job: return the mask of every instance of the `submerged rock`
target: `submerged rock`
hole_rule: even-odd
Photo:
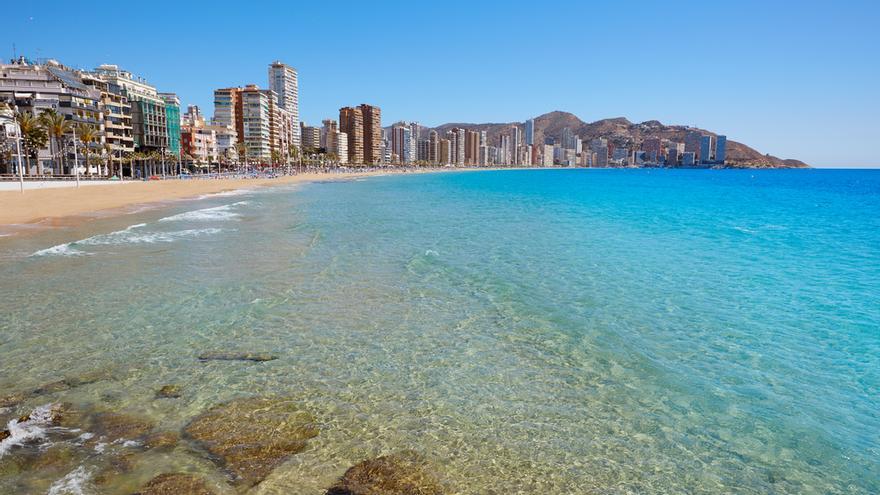
[[[87,385],[111,378],[112,374],[106,370],[98,370],[64,378],[60,380],[48,383],[34,389],[31,393],[33,395],[41,395],[47,393],[53,393],[63,391],[82,386]]]
[[[181,398],[181,388],[177,385],[163,385],[156,393],[156,398]]]
[[[163,431],[151,434],[145,438],[144,443],[146,447],[151,449],[172,448],[179,442],[179,435],[175,432]]]
[[[335,484],[327,490],[326,495],[439,495],[443,493],[442,486],[436,476],[426,469],[426,463],[414,454],[402,455],[396,454],[376,458],[363,461],[349,468]]]
[[[21,392],[10,394],[4,396],[0,396],[0,408],[13,407],[25,401],[28,397],[27,393]]]
[[[129,451],[115,453],[108,458],[105,465],[94,475],[93,479],[94,483],[100,486],[106,486],[114,484],[120,477],[133,471],[138,461],[138,456],[135,452]]]
[[[319,431],[311,414],[300,409],[298,405],[290,399],[278,398],[244,398],[217,405],[191,421],[184,431],[185,435],[195,441],[211,454],[211,458],[228,472],[238,485],[253,485],[259,483],[278,465],[288,457],[304,450],[307,445],[307,440],[318,435]]]
[[[253,352],[217,351],[219,352],[206,352],[199,355],[198,358],[200,361],[219,360],[242,361],[264,362],[274,360],[278,358],[277,356],[269,353]]]
[[[21,391],[5,395],[0,397],[0,408],[13,407],[18,405],[30,398],[45,394],[61,392],[100,381],[112,378],[112,373],[106,370],[98,370],[78,375],[47,383],[27,391]]]
[[[136,495],[213,495],[214,493],[208,486],[203,479],[193,475],[181,473],[165,473],[157,476],[148,482]]]
[[[154,424],[148,419],[142,417],[116,412],[101,412],[92,415],[92,432],[109,441],[122,439],[135,440],[143,437],[154,428]]]

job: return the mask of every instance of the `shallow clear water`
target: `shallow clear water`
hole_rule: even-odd
[[[351,464],[370,456],[410,449],[431,458],[451,493],[878,493],[880,484],[880,173],[872,171],[753,171],[559,170],[458,173],[384,177],[214,197],[22,238],[0,238],[0,391],[20,391],[75,374],[107,369],[114,378],[35,398],[8,412],[9,416],[60,400],[146,414],[170,430],[217,402],[244,395],[292,395],[320,419],[321,435],[254,490],[258,493],[320,493]],[[214,467],[186,448],[155,456],[135,474],[143,480],[172,464],[212,474]],[[197,361],[200,352],[222,350],[272,352],[280,359],[264,363]],[[24,480],[41,488],[59,480],[42,474],[20,473],[0,479],[0,493],[23,485]],[[154,400],[156,388],[169,383],[182,385],[182,399]],[[69,468],[86,477],[99,454]]]

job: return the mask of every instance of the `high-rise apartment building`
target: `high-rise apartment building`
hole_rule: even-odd
[[[364,152],[364,118],[360,107],[344,107],[340,109],[339,121],[340,130],[346,134],[348,143],[347,150],[349,163],[356,164],[363,164],[365,159]],[[378,139],[381,139],[381,128],[378,134]]]
[[[554,146],[545,144],[546,145],[542,145],[541,161],[541,165],[545,167],[552,167],[554,163]]]
[[[725,135],[718,135],[716,139],[715,148],[715,155],[714,160],[716,164],[724,165],[726,160],[726,139],[727,139]]]
[[[198,106],[190,105],[181,120],[181,154],[190,156],[196,164],[207,166],[220,159],[217,143],[217,131],[215,127],[207,125]]]
[[[115,65],[102,65],[94,70],[93,74],[119,89],[122,95],[126,97],[131,104],[132,114],[132,132],[135,148],[141,151],[160,151],[168,148],[168,128],[167,124],[166,103],[160,96],[155,87],[146,82],[143,78],[137,77]]]
[[[392,152],[392,156],[396,156],[398,163],[408,164],[413,163],[416,159],[415,141],[411,125],[405,122],[401,122],[392,126],[391,142]]]
[[[609,148],[607,139],[603,138],[596,138],[591,141],[590,148],[591,152],[595,154],[595,160],[592,166],[603,168],[608,167],[609,157]]]
[[[335,137],[335,133],[338,132],[338,125],[336,120],[330,119],[322,119],[321,136],[321,146],[329,151],[336,146],[331,140]]]
[[[534,119],[528,119],[525,123],[525,145],[535,145],[534,139],[535,123]]]
[[[480,161],[480,133],[476,131],[466,130],[465,135],[464,163],[471,166],[478,165]]]
[[[289,127],[293,129],[290,146],[300,147],[301,143],[298,98],[298,73],[294,68],[279,61],[274,61],[269,67],[268,71],[269,89],[273,90],[277,96],[277,106],[287,113],[286,117],[290,119]]]
[[[700,153],[702,134],[698,132],[694,131],[689,131],[686,135],[684,140],[685,148],[684,152],[690,152],[694,153],[695,160],[699,160],[700,156],[699,153]]]
[[[180,157],[180,138],[181,130],[180,125],[181,121],[180,114],[180,100],[176,94],[172,93],[159,93],[160,98],[164,101],[165,105],[167,140],[167,145],[165,151],[177,157]]]
[[[363,151],[363,162],[370,164],[378,164],[382,162],[381,146],[382,138],[381,111],[379,107],[366,104],[361,104],[359,107],[361,113],[363,126],[363,141],[362,145]]]
[[[575,136],[569,127],[565,127],[562,131],[562,148],[567,149],[575,149],[576,147],[575,140]]]
[[[428,140],[427,161],[433,164],[440,164],[439,135],[436,130],[431,130],[428,134]]]
[[[662,152],[661,139],[657,138],[648,138],[643,141],[641,145],[641,150],[645,152],[645,160],[649,163],[658,163]]]
[[[711,163],[712,159],[712,153],[714,150],[713,143],[713,139],[711,135],[703,135],[700,140],[699,161],[702,164],[706,164]]]
[[[238,119],[240,123],[241,132],[239,136],[239,142],[244,144],[246,157],[249,162],[268,163],[272,157],[272,109],[271,94],[259,89],[256,85],[249,85],[239,90]]]
[[[516,154],[516,150],[522,145],[522,132],[517,124],[516,125],[511,126],[511,144],[514,155]]]
[[[448,165],[453,163],[452,154],[452,142],[448,139],[441,139],[439,142],[439,163],[441,164]]]
[[[318,127],[307,126],[301,123],[301,131],[302,147],[305,149],[316,149],[321,148],[321,129],[317,128]]]
[[[106,144],[110,155],[112,173],[118,175],[123,165],[122,158],[134,150],[134,142],[132,134],[131,111],[131,106],[126,97],[122,96],[121,92],[107,82],[93,75],[84,73],[82,77],[83,83],[100,91]],[[114,165],[113,160],[117,160]]]

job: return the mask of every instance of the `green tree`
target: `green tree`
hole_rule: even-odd
[[[26,163],[26,170],[30,173],[31,169],[30,158],[37,158],[39,151],[47,146],[48,140],[48,135],[39,120],[30,113],[25,112],[16,114],[16,119],[19,125],[21,133],[23,151],[25,155]]]
[[[53,167],[59,166],[57,165],[54,157],[60,157],[60,164],[59,173],[64,174],[64,164],[62,148],[64,135],[68,133],[72,130],[72,124],[62,115],[57,113],[55,110],[49,109],[42,112],[38,118],[45,131],[55,145],[53,154]],[[38,173],[42,175],[42,167],[38,166]]]
[[[91,143],[97,141],[99,137],[98,129],[91,125],[82,123],[76,126],[76,132],[77,136],[84,146],[85,152],[85,157],[87,173],[90,177],[92,174],[90,165],[91,151]]]
[[[283,155],[280,150],[274,149],[271,152],[271,160],[273,167],[273,168],[278,167],[283,160],[284,159]]]
[[[239,158],[239,168],[242,163],[247,164],[247,153],[248,149],[247,145],[243,142],[239,142],[235,144],[235,148]]]

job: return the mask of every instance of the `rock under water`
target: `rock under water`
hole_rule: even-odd
[[[318,435],[319,430],[312,415],[302,409],[290,398],[269,398],[253,397],[235,400],[217,405],[194,419],[186,426],[184,433],[207,451],[211,459],[231,475],[235,484],[249,486],[259,483],[277,466],[290,456],[303,451],[307,445],[307,440]]]
[[[145,485],[136,495],[214,495],[214,493],[208,486],[204,480],[194,475],[182,473],[167,473],[156,476]]]
[[[241,361],[264,362],[274,360],[278,358],[277,356],[269,353],[257,352],[245,352],[223,351],[216,352],[206,352],[199,355],[198,359],[202,361],[218,360],[225,361]]]
[[[393,454],[363,461],[349,468],[339,480],[327,490],[326,495],[441,495],[443,490],[439,480],[427,467],[425,461],[415,454]]]
[[[181,387],[177,385],[172,385],[168,384],[161,387],[156,393],[156,398],[180,398],[182,395],[181,391]]]

